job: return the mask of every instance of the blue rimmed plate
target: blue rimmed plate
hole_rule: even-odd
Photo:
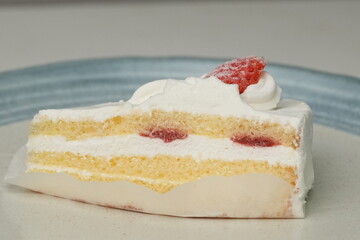
[[[23,238],[48,239],[64,238],[89,239],[124,237],[139,239],[192,239],[223,239],[227,237],[290,239],[322,239],[355,238],[359,236],[360,212],[359,208],[360,198],[359,178],[360,162],[360,104],[360,79],[278,64],[270,64],[267,68],[283,89],[283,97],[299,99],[309,103],[313,110],[316,124],[314,135],[314,155],[316,180],[307,205],[307,215],[305,219],[289,220],[239,220],[185,219],[136,213],[93,206],[33,193],[1,182],[0,191],[0,238],[8,239]],[[12,156],[16,149],[26,142],[28,121],[39,109],[72,107],[128,99],[137,87],[151,80],[166,78],[182,79],[188,76],[201,76],[225,59],[213,59],[178,57],[154,58],[126,57],[120,58],[87,60],[59,63],[0,73],[0,170],[0,179],[2,179]]]

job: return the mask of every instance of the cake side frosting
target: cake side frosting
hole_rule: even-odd
[[[297,171],[298,178],[297,183],[295,187],[295,191],[292,197],[293,205],[293,210],[294,215],[304,217],[305,211],[305,207],[306,199],[308,192],[312,187],[314,182],[314,174],[313,163],[312,150],[313,130],[312,115],[310,111],[305,114],[302,122],[301,135],[301,140],[299,149],[297,150],[299,154],[300,158]]]

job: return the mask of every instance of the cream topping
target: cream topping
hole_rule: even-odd
[[[281,93],[281,89],[276,83],[272,76],[268,72],[263,72],[258,83],[257,84],[253,84],[247,87],[245,91],[241,95],[241,97],[244,101],[257,110],[267,110],[276,108],[280,100]]]
[[[240,95],[242,100],[256,110],[267,110],[275,108],[280,100],[281,90],[271,75],[267,72],[263,72],[258,83],[248,86],[244,93]],[[166,90],[166,88],[169,89],[168,85],[172,85],[171,89],[175,87],[173,81],[181,82],[181,80],[165,79],[163,80],[157,80],[146,84],[137,89],[128,102],[134,104],[140,104],[146,101],[153,96],[163,94]],[[219,95],[217,87],[221,85],[230,85],[224,83],[215,77],[201,78],[189,77],[184,82],[193,85],[193,91],[189,90],[194,94],[200,94],[199,88],[198,84],[205,89],[208,96],[201,96],[207,99],[215,94]],[[238,91],[233,91],[231,94],[238,98],[239,95]],[[204,84],[209,84],[208,88],[199,82],[203,79]],[[229,84],[234,88],[238,89],[236,84]],[[194,100],[195,96],[189,98],[189,100]],[[224,93],[229,94],[229,91],[224,91]],[[218,86],[213,82],[219,82]],[[179,91],[182,90],[179,83]],[[226,99],[228,99],[228,97],[221,95]]]
[[[166,79],[151,82],[140,87],[128,101],[124,101],[83,108],[48,110],[42,110],[34,118],[33,122],[45,120],[51,120],[55,121],[60,120],[76,121],[89,120],[101,122],[113,117],[125,115],[136,111],[141,112],[150,112],[154,110],[173,111],[186,112],[194,114],[215,114],[224,117],[231,117],[244,118],[260,122],[270,121],[285,125],[289,125],[297,129],[302,120],[303,114],[310,111],[309,107],[305,104],[300,102],[285,100],[279,101],[281,91],[271,76],[267,73],[263,73],[260,80],[257,84],[249,86],[245,92],[240,95],[236,84],[228,84],[224,83],[215,77],[204,78],[190,77],[183,80]],[[254,108],[263,109],[258,110]]]
[[[210,77],[205,79],[193,77],[189,77],[184,80],[167,79],[165,84],[161,82],[144,86],[145,90],[140,87],[139,92],[145,92],[147,88],[152,88],[164,84],[164,87],[162,91],[146,98],[146,100],[134,105],[134,109],[140,109],[144,111],[149,111],[152,109],[161,109],[167,111],[179,111],[195,113],[218,114],[223,116],[238,115],[244,116],[249,112],[252,116],[257,112],[242,100],[238,92],[238,86],[233,84],[226,84],[222,82],[215,77]],[[132,103],[138,99],[131,98],[128,102]]]
[[[135,105],[136,104],[140,104],[148,99],[153,96],[157,94],[161,94],[163,92],[168,80],[166,79],[162,79],[164,80],[157,80],[147,83],[143,85],[135,91],[131,98],[127,101],[130,103]]]

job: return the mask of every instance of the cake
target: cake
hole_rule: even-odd
[[[271,218],[304,218],[305,197],[313,182],[313,170],[311,152],[312,130],[311,111],[308,105],[299,101],[280,98],[281,90],[271,75],[264,70],[266,63],[262,57],[246,57],[227,62],[202,77],[189,77],[184,80],[167,79],[150,82],[138,88],[129,100],[81,108],[41,110],[32,120],[27,147],[27,161],[26,180],[12,181],[17,184],[42,193],[99,205],[142,212],[186,217]]]

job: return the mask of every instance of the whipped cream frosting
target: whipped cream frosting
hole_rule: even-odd
[[[283,125],[289,125],[297,129],[301,123],[304,113],[309,112],[310,108],[304,103],[288,100],[280,100],[281,89],[277,85],[271,75],[264,71],[258,83],[251,85],[245,90],[243,94],[239,94],[238,84],[225,84],[217,78],[213,76],[206,78],[189,77],[184,80],[167,79],[150,82],[137,89],[131,98],[127,101],[123,101],[82,108],[50,110],[41,110],[38,115],[34,117],[33,122],[41,121],[45,118],[54,121],[63,119],[71,121],[84,120],[91,120],[101,122],[113,117],[129,114],[135,110],[146,112],[150,112],[155,109],[167,111],[178,111],[187,112],[195,114],[215,114],[224,117],[239,117],[262,122],[263,121],[277,122]]]
[[[276,108],[280,100],[281,93],[281,89],[276,83],[272,76],[268,72],[263,72],[260,77],[260,80],[255,84],[249,85],[246,89],[241,95],[242,99],[256,110],[267,110]]]
[[[266,121],[277,122],[284,125],[290,125],[297,128],[304,113],[309,111],[309,107],[301,102],[279,101],[281,90],[276,84],[273,79],[269,74],[265,73],[259,82],[249,89],[245,96],[253,104],[262,108],[262,110],[257,110],[247,103],[239,93],[238,85],[234,84],[227,84],[212,76],[208,78],[189,77],[184,80],[178,80],[170,79],[160,80],[148,83],[140,87],[126,103],[131,104],[133,109],[151,112],[152,109],[160,109],[166,111],[178,111],[187,112],[195,114],[215,114],[224,117],[228,117],[232,116],[242,118],[258,121]],[[276,107],[273,109],[268,108]]]
[[[281,89],[276,83],[272,76],[268,72],[263,72],[260,77],[258,83],[248,86],[246,90],[241,94],[238,93],[238,89],[233,96],[239,95],[242,100],[256,110],[268,110],[276,108],[277,105],[280,99]],[[160,95],[164,93],[169,88],[168,85],[173,85],[171,81],[180,81],[182,80],[165,79],[163,80],[157,80],[146,84],[137,89],[128,102],[132,104],[140,104],[152,97],[159,94]],[[197,85],[200,85],[206,88],[208,96],[202,96],[206,99],[215,95],[219,95],[217,86],[213,83],[217,82],[220,85],[229,85],[233,88],[238,88],[237,84],[226,84],[214,76],[207,78],[202,78],[190,77],[184,80],[185,83],[194,85],[194,90],[198,88]],[[209,83],[209,88],[203,85]],[[228,99],[225,95],[223,99]],[[224,93],[226,94],[230,91],[226,91]],[[196,100],[191,98],[188,100]]]

